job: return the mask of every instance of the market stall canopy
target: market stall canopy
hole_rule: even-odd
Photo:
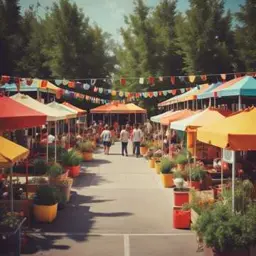
[[[218,97],[240,96],[248,96],[255,97],[256,95],[256,80],[252,77],[248,76],[244,76],[243,78],[238,81],[227,88],[220,90],[222,91],[217,92]]]
[[[219,87],[222,83],[220,82],[212,84],[206,89],[206,90],[198,95],[197,94],[197,99],[203,99],[208,98],[209,93],[210,93],[215,89]]]
[[[219,92],[224,89],[228,88],[234,84],[240,81],[243,77],[240,77],[233,79],[227,82],[223,83],[216,88],[210,91],[206,92],[204,92],[204,98],[208,98],[217,97],[218,93]]]
[[[81,109],[67,102],[63,102],[65,103],[62,103],[62,105],[66,105],[65,106],[70,108],[71,109],[75,110],[78,114],[79,116],[84,115],[86,114],[86,110]]]
[[[208,125],[217,121],[225,119],[225,117],[231,112],[218,109],[211,108],[207,108],[201,112],[195,114],[184,119],[178,121],[172,122],[170,126],[171,128],[176,130],[185,131],[190,128],[192,128],[192,129]]]
[[[195,112],[187,109],[179,111],[176,111],[169,115],[162,118],[161,117],[160,123],[163,125],[167,125],[165,126],[169,125],[172,122],[183,119],[187,117],[191,116],[196,113]]]
[[[21,81],[19,90],[22,92],[36,91],[38,90],[42,92],[47,92],[52,94],[56,94],[58,90],[62,90],[48,81],[41,80],[37,79],[33,79],[33,80],[32,84],[28,85],[25,79]],[[15,83],[7,83],[0,87],[3,88],[7,91],[14,92],[18,92],[17,87]]]
[[[12,166],[15,162],[19,161],[28,157],[29,151],[29,150],[11,141],[4,138],[5,137],[0,136],[0,146],[1,144],[0,151],[0,168],[7,168]]]
[[[62,114],[66,116],[67,119],[74,118],[78,117],[77,116],[77,112],[75,110],[69,109],[65,106],[54,101],[46,105],[47,106],[62,113]]]
[[[197,87],[195,87],[190,90],[184,93],[171,98],[165,101],[158,104],[159,107],[167,106],[171,104],[173,104],[179,102],[179,98],[180,99],[184,97],[188,96],[198,90]]]
[[[156,123],[160,123],[160,119],[164,117],[165,116],[169,115],[169,114],[173,113],[173,110],[169,111],[168,111],[158,115],[154,116],[153,115],[150,119],[151,121]]]
[[[40,126],[46,123],[46,115],[40,112],[41,111],[36,111],[10,98],[4,96],[0,96],[0,131],[10,130],[14,130],[28,128],[39,126]]]
[[[198,87],[200,88],[197,88],[197,90],[190,94],[179,100],[179,102],[184,102],[194,100],[196,100],[198,95],[202,94],[204,92],[209,88],[209,84],[203,84]]]
[[[46,115],[47,117],[47,121],[55,121],[62,120],[66,119],[66,115],[62,112],[54,109],[30,97],[30,96],[18,93],[18,94],[13,95],[11,98],[12,99],[19,103],[23,104],[25,106],[35,110]]]
[[[147,113],[146,109],[144,109],[132,103],[128,103],[127,105],[126,103],[126,108],[127,106],[129,110],[130,110],[134,113]]]
[[[109,113],[111,109],[113,106],[112,104],[105,104],[107,105],[102,105],[97,107],[90,110],[90,113],[95,114],[93,113],[98,114],[104,114]]]
[[[144,111],[147,111],[135,105],[133,106],[127,106],[128,104],[127,105],[122,103],[117,103],[119,104],[108,104],[100,106],[95,108],[90,111],[92,114],[129,114],[138,113],[137,110],[141,111],[143,110],[143,113],[147,113]],[[135,106],[137,107],[134,107]]]
[[[256,150],[256,132],[255,128],[256,124],[256,108],[253,107],[239,112],[224,119],[207,126],[202,127],[197,129],[197,139],[202,142],[216,146],[222,148],[238,151]]]

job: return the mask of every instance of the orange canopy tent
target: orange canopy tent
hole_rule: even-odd
[[[160,119],[160,124],[167,126],[168,125],[172,122],[180,120],[188,117],[193,115],[196,112],[186,109],[185,110],[173,112],[174,113],[169,113],[171,114]]]
[[[86,114],[86,110],[81,109],[75,106],[74,106],[71,104],[67,102],[63,102],[62,105],[64,105],[69,108],[76,111],[78,115],[78,116],[85,115]]]
[[[256,132],[255,128],[256,122],[256,108],[250,108],[230,116],[225,119],[210,125],[202,127],[197,130],[197,139],[202,142],[216,146],[222,148],[224,148],[236,151],[241,151],[256,150]]]
[[[126,108],[127,106],[129,110],[133,111],[133,113],[146,113],[147,112],[146,109],[144,109],[132,103],[128,103],[130,104],[126,104]]]

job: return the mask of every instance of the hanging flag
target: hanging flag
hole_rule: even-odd
[[[83,84],[83,89],[85,90],[89,90],[90,89],[90,85],[88,83],[84,83],[86,84]]]
[[[143,95],[146,99],[148,96],[148,92],[144,92]]]
[[[159,78],[160,83],[161,82],[163,82],[163,77],[161,75]]]
[[[190,91],[190,88],[188,87],[187,86],[186,91]]]
[[[156,91],[154,91],[153,94],[154,97],[158,97],[158,92]]]
[[[174,84],[175,86],[175,76],[171,76],[170,80],[173,86]]]
[[[185,77],[183,76],[179,76],[179,80],[182,82],[186,81],[185,80]]]
[[[221,74],[221,78],[224,82],[226,79],[226,74]]]
[[[141,84],[144,84],[144,78],[141,77],[139,80],[140,85]]]
[[[124,93],[121,91],[119,91],[119,96],[122,97],[124,96]]]
[[[73,81],[69,81],[68,83],[68,87],[71,88],[75,88],[75,82]]]
[[[42,88],[46,88],[47,86],[48,81],[44,80],[42,80],[41,83],[40,87]]]
[[[176,95],[177,91],[178,90],[174,89],[172,91],[172,95]]]
[[[82,83],[80,82],[75,82],[75,88],[80,88],[78,89],[82,88]]]
[[[103,88],[99,88],[99,93],[103,94],[101,93],[103,93]]]
[[[181,94],[183,94],[185,91],[185,89],[183,88],[180,89]]]
[[[94,92],[98,92],[98,87],[94,87]]]
[[[94,86],[96,82],[96,79],[91,79],[91,85]]]
[[[63,95],[63,90],[62,89],[58,89],[56,92],[56,99],[60,99]]]
[[[63,79],[62,83],[64,86],[68,85],[69,81],[65,79]]]
[[[168,92],[166,89],[164,92],[163,90],[163,95],[166,96],[167,96]]]
[[[153,92],[148,92],[148,95],[151,99],[153,96]]]
[[[124,86],[126,83],[126,79],[125,78],[121,78],[120,80],[120,84]]]
[[[207,80],[207,76],[206,75],[202,75],[200,76],[202,81],[206,81]]]
[[[117,94],[115,90],[114,89],[111,93],[112,96],[116,96],[116,94]]]
[[[125,92],[125,97],[128,97],[129,96],[129,92]]]
[[[56,81],[55,79],[55,84],[59,86],[60,85],[62,84],[62,80],[57,79]]]
[[[148,82],[150,85],[154,85],[155,83],[155,78],[154,77],[150,77],[148,78]]]
[[[192,83],[195,81],[196,76],[192,75],[190,75],[189,78],[189,82]]]
[[[33,81],[33,79],[29,78],[27,80],[26,78],[26,83],[28,86],[32,85]]]
[[[1,84],[3,84],[3,85],[9,82],[10,80],[10,76],[6,76],[4,75],[2,76],[1,77]]]
[[[163,94],[163,91],[159,91],[158,94],[160,96],[164,95]]]

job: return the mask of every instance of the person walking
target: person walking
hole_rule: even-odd
[[[134,146],[134,150],[137,158],[138,156],[139,158],[140,152],[140,143],[142,139],[143,136],[142,133],[141,129],[139,129],[139,125],[137,124],[135,124],[135,128],[133,130],[132,135]]]
[[[102,132],[100,137],[102,138],[104,147],[104,153],[107,155],[109,155],[109,151],[111,146],[111,133],[107,124],[105,127],[105,131],[104,129],[103,132]]]
[[[121,148],[122,146],[121,150],[123,157],[124,155],[125,153],[127,157],[128,155],[127,147],[128,145],[129,135],[128,128],[126,128],[123,124],[122,129],[120,134]]]

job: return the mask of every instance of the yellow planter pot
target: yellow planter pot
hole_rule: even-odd
[[[84,152],[83,155],[84,161],[91,161],[93,158],[93,153],[91,152]]]
[[[141,155],[145,155],[146,154],[148,149],[145,147],[140,147],[140,153]]]
[[[160,166],[161,166],[160,162],[155,162],[155,170],[157,174],[160,174]]]
[[[43,205],[34,205],[33,210],[34,215],[37,221],[41,222],[45,222],[50,223],[56,218],[57,214],[57,208],[58,204],[53,205],[49,206]]]
[[[164,174],[160,173],[161,180],[164,187],[166,188],[174,186],[173,178],[173,174]]]
[[[155,166],[155,159],[149,159],[149,166],[150,168],[154,168]]]

